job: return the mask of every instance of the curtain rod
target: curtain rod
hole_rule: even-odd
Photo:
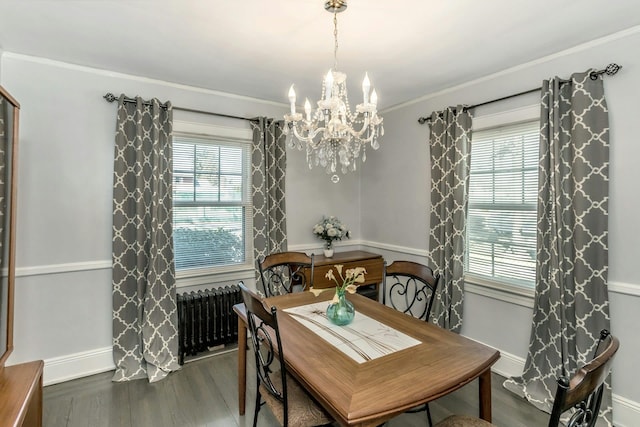
[[[482,106],[501,101],[520,96],[527,94],[536,92],[541,90],[541,87],[532,89],[514,94],[491,100],[469,106],[464,107],[465,110],[470,110]],[[623,67],[619,65],[614,63],[610,63],[606,68],[596,71],[592,71],[589,76],[592,80],[596,80],[600,75],[605,74],[610,75],[614,75]],[[430,115],[429,117],[418,117],[418,123],[423,124],[431,121]],[[569,83],[571,80],[561,80],[561,83]]]
[[[256,121],[258,118],[249,118],[238,116],[219,113],[212,112],[201,110],[179,107],[174,106],[173,109],[188,112],[211,115],[228,118],[250,121]],[[102,97],[108,102],[113,102],[120,99],[111,93],[107,93]],[[124,102],[136,102],[135,98],[124,97]],[[144,101],[143,104],[145,105],[149,105],[152,103],[149,101]],[[160,104],[161,108],[166,108],[166,104]]]

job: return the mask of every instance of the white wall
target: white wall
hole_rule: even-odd
[[[14,337],[15,350],[7,363],[12,364],[35,359],[45,359],[45,384],[84,374],[109,369],[113,364],[111,356],[111,227],[112,181],[116,104],[107,102],[101,97],[107,92],[171,101],[174,106],[203,110],[246,117],[264,116],[280,118],[287,109],[286,103],[278,104],[143,78],[87,68],[5,52],[0,61],[1,83],[21,104],[18,192],[17,246],[17,271]],[[287,186],[289,245],[321,248],[321,242],[315,240],[310,228],[324,214],[337,215],[352,227],[355,236],[359,236],[359,179],[357,175],[344,178],[339,186],[333,185],[322,170],[309,171],[304,162],[304,152],[289,152]],[[248,126],[247,122],[186,113],[175,110],[174,119],[187,121],[204,120],[210,123],[229,127]]]
[[[616,420],[619,425],[640,425],[640,377],[634,368],[640,349],[640,339],[637,333],[637,322],[640,309],[640,274],[637,269],[638,255],[640,199],[638,189],[640,170],[637,165],[640,154],[636,125],[638,121],[640,92],[640,26],[632,29],[532,63],[526,64],[483,79],[465,84],[444,92],[427,96],[417,102],[384,112],[386,133],[380,156],[371,156],[362,176],[362,236],[373,247],[396,250],[387,253],[389,257],[398,258],[428,253],[429,182],[428,125],[419,125],[417,118],[451,105],[480,103],[540,86],[543,79],[557,75],[567,78],[571,73],[593,68],[600,69],[613,61],[624,68],[615,77],[605,77],[605,92],[610,112],[611,142],[610,156],[609,277],[612,331],[622,342],[613,370],[613,389],[619,411]],[[527,354],[532,312],[531,308],[468,292],[465,301],[463,334],[502,350],[505,371],[521,368]],[[539,102],[539,94],[481,107],[475,112],[476,116]],[[634,420],[624,419],[630,413],[639,417]]]

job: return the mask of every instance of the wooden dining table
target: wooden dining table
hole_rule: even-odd
[[[287,369],[342,426],[376,426],[412,408],[450,393],[479,378],[479,417],[491,422],[491,367],[500,357],[499,352],[482,344],[400,312],[360,295],[347,295],[356,308],[356,315],[366,316],[407,337],[415,343],[411,346],[374,359],[358,362],[299,321],[296,316],[285,310],[331,300],[334,294],[330,290],[316,295],[310,291],[273,297],[265,299],[265,306],[278,308],[278,321]],[[233,307],[238,314],[239,332],[238,370],[239,410],[242,416],[245,411],[246,377],[246,312],[243,303]]]

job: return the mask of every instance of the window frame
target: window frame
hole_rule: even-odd
[[[501,300],[529,308],[533,308],[535,288],[529,288],[512,284],[497,280],[479,276],[465,271],[464,282],[465,280],[465,291],[491,298]],[[534,104],[502,112],[477,116],[473,118],[472,128],[472,132],[486,129],[495,127],[515,124],[540,119],[540,104]]]
[[[213,144],[217,141],[224,144],[225,142],[242,146],[248,150],[247,159],[247,183],[248,198],[247,202],[231,203],[235,205],[242,205],[246,212],[244,224],[245,242],[245,262],[241,264],[214,267],[192,268],[175,271],[177,288],[209,284],[216,282],[236,281],[246,279],[254,272],[253,253],[253,203],[251,195],[251,155],[253,140],[253,134],[250,129],[234,128],[202,123],[174,120],[173,127],[173,140],[182,136],[186,138],[208,140]],[[222,205],[228,205],[230,202],[221,202]]]

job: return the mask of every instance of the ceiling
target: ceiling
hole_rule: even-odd
[[[45,58],[246,96],[286,104],[289,86],[295,82],[299,106],[304,96],[316,101],[320,93],[321,80],[333,63],[333,16],[324,10],[322,0],[0,0],[0,50]],[[338,69],[347,72],[352,103],[361,100],[360,84],[366,70],[379,96],[379,108],[384,109],[468,81],[492,74],[640,24],[640,0],[618,0],[607,2],[600,0],[454,0],[438,1],[416,0],[349,0],[347,10],[338,15],[339,44]]]

